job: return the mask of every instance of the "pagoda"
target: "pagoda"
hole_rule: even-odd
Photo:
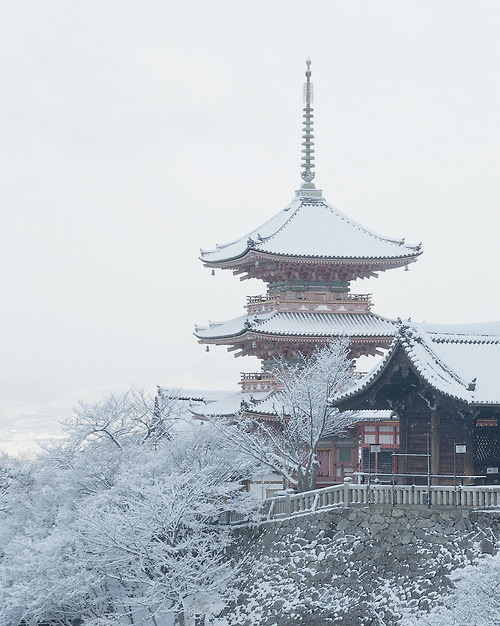
[[[247,297],[246,314],[232,320],[196,327],[195,333],[200,343],[208,345],[224,345],[237,356],[255,356],[263,362],[263,372],[243,375],[242,391],[264,390],[270,377],[265,371],[272,369],[276,357],[294,363],[302,356],[310,356],[315,349],[327,343],[330,339],[345,336],[349,337],[352,356],[381,355],[381,350],[388,348],[395,334],[395,322],[371,312],[370,296],[351,294],[350,283],[356,279],[373,277],[388,269],[404,267],[416,261],[421,252],[420,245],[407,245],[404,241],[382,237],[357,223],[328,203],[314,183],[314,140],[311,71],[308,59],[304,89],[303,129],[301,186],[290,204],[266,222],[239,239],[201,253],[201,261],[210,269],[230,270],[242,280],[256,278],[266,282],[267,288],[265,295]]]
[[[421,252],[421,245],[407,245],[405,241],[381,236],[362,226],[328,203],[314,184],[314,140],[311,73],[308,59],[304,89],[302,169],[302,184],[289,205],[266,222],[241,238],[201,253],[201,260],[214,274],[215,269],[230,270],[242,280],[256,278],[265,282],[267,287],[265,295],[247,297],[246,313],[234,319],[195,327],[195,334],[201,344],[225,346],[237,356],[255,356],[262,361],[262,371],[241,373],[240,389],[232,392],[184,390],[180,397],[177,390],[158,388],[159,403],[175,397],[186,403],[190,412],[202,420],[216,416],[233,417],[242,413],[263,421],[273,421],[286,408],[283,393],[272,372],[277,358],[289,363],[297,363],[334,338],[348,337],[352,358],[364,355],[380,355],[389,348],[398,328],[396,321],[379,316],[371,311],[370,296],[351,293],[350,283],[356,279],[373,277],[388,269],[405,267],[416,261]],[[318,450],[320,466],[317,485],[328,486],[360,471],[392,472],[393,462],[392,452],[399,448],[399,422],[393,411],[385,406],[372,410],[359,410],[359,422],[343,435],[326,439]],[[265,475],[247,487],[260,497],[269,497],[284,484],[278,475]],[[379,453],[371,452],[372,443],[381,448]]]

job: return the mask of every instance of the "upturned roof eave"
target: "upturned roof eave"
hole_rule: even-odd
[[[348,336],[352,338],[373,339],[383,338],[390,339],[394,337],[396,329],[396,321],[373,313],[344,313],[335,315],[346,320],[362,316],[364,322],[368,325],[371,321],[384,322],[388,325],[387,329],[368,327],[364,330],[346,328],[320,330],[314,333],[314,328],[309,331],[300,328],[296,331],[292,330],[287,332],[280,329],[268,329],[265,324],[281,314],[276,309],[265,314],[260,318],[250,321],[248,316],[244,316],[209,326],[200,326],[195,328],[194,334],[201,342],[210,343],[243,337],[247,334],[249,338],[259,337],[271,337],[279,339],[294,338],[304,339],[313,338]],[[222,328],[237,321],[241,320],[233,331],[220,334],[205,335],[203,331],[217,332],[216,328]],[[328,313],[308,313],[299,314],[317,321],[321,316],[330,317]],[[338,332],[329,332],[333,330]]]
[[[352,263],[366,265],[372,265],[375,263],[396,263],[403,265],[416,261],[423,251],[419,250],[413,253],[399,256],[380,256],[374,257],[352,256],[343,256],[335,257],[319,255],[284,254],[264,251],[252,247],[246,249],[242,254],[223,259],[213,260],[206,259],[203,255],[198,258],[203,262],[205,267],[223,269],[230,269],[236,265],[244,265],[244,261],[251,258],[252,254],[260,259],[278,259],[283,261],[313,263],[320,261],[335,264],[347,264]]]
[[[282,333],[266,331],[262,331],[255,329],[243,329],[242,331],[234,334],[220,335],[218,336],[206,337],[193,333],[202,343],[210,343],[215,344],[218,342],[224,342],[231,339],[242,338],[249,340],[260,337],[271,337],[275,339],[284,340],[294,339],[297,340],[303,340],[323,338],[325,339],[339,337],[343,336],[346,333],[339,333],[335,334],[329,333],[290,333],[286,334]],[[392,339],[393,335],[389,333],[375,333],[355,333],[349,334],[349,339],[354,341],[358,340],[365,340]]]
[[[193,335],[202,342],[207,343],[211,342],[214,343],[219,340],[226,339],[236,338],[242,336],[249,331],[247,329],[242,329],[236,333],[232,334],[221,335],[213,337],[205,337],[199,334],[195,331]]]
[[[421,365],[421,363],[412,353],[413,342],[406,337],[397,336],[383,360],[368,374],[364,380],[360,381],[351,391],[332,399],[332,405],[340,407],[344,404],[359,398],[362,394],[379,380],[387,369],[394,358],[398,348],[403,351],[414,374],[430,387],[447,398],[455,402],[468,407],[490,407],[500,406],[500,401],[478,399],[474,398],[474,392],[470,391],[461,383],[464,391],[464,395],[459,395],[451,393],[438,384],[429,374],[426,368]],[[436,363],[439,363],[439,359],[434,355]]]
[[[409,363],[416,376],[420,376],[427,385],[447,398],[457,403],[470,407],[478,407],[485,406],[489,407],[494,406],[500,406],[500,401],[492,401],[477,399],[474,396],[474,392],[467,389],[463,382],[458,382],[463,389],[463,395],[454,394],[446,390],[435,381],[426,368],[421,366],[419,361],[408,353],[409,348],[404,351],[408,358]],[[436,356],[435,362],[439,364],[439,360]]]

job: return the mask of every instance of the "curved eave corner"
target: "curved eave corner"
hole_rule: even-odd
[[[469,390],[466,385],[448,365],[442,362],[422,336],[409,336],[405,330],[400,328],[387,353],[380,363],[373,368],[365,377],[344,393],[331,399],[332,406],[341,406],[345,401],[353,400],[360,395],[380,378],[388,366],[398,348],[403,350],[415,375],[432,388],[454,401],[465,405],[486,406],[491,406],[498,403],[476,399],[474,391]],[[415,352],[416,343],[423,343],[431,360],[443,374],[436,370],[434,374],[427,361],[423,361]],[[454,384],[458,385],[461,393],[452,393],[448,388]]]
[[[416,262],[423,251],[420,249],[412,254],[397,256],[359,257],[360,256],[343,256],[333,257],[317,255],[307,256],[300,254],[293,255],[287,254],[279,254],[266,251],[262,251],[255,247],[248,247],[242,254],[224,259],[212,260],[207,259],[202,254],[199,258],[207,268],[230,269],[238,262],[244,261],[246,257],[255,252],[259,257],[293,262],[310,263],[321,261],[325,263],[337,264],[341,262],[345,264],[351,262],[357,265],[371,265],[379,263],[394,264],[401,266]]]
[[[233,334],[229,334],[213,336],[204,336],[203,334],[199,334],[200,331],[205,330],[212,330],[208,328],[202,329],[197,330],[193,334],[200,342],[207,343],[215,343],[222,340],[234,338],[239,337],[245,334],[249,330],[245,328]]]
[[[203,254],[209,254],[217,251],[208,251],[206,252],[202,251],[202,254],[198,257],[203,263],[205,267],[216,268],[221,268],[228,264],[238,260],[242,259],[250,252],[255,250],[252,248],[246,248],[241,254],[223,259],[211,260],[206,258]]]
[[[419,335],[409,337],[405,336],[403,342],[403,346],[411,367],[417,377],[421,377],[423,381],[431,387],[450,399],[465,404],[477,404],[475,397],[475,393],[467,388],[467,383],[460,378],[456,372],[435,353],[432,347],[425,338]],[[439,368],[440,373],[431,366],[429,366],[429,362],[421,359],[415,351],[416,344],[421,344],[429,355],[433,364]],[[453,384],[458,385],[462,394],[453,393],[445,388]]]

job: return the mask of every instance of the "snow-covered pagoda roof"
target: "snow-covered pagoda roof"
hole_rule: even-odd
[[[342,396],[334,399],[335,403],[342,405],[343,401],[359,395],[370,387],[387,371],[398,350],[403,349],[415,373],[430,386],[444,395],[469,405],[500,405],[500,322],[479,324],[459,325],[400,324],[398,332],[389,351],[381,362],[352,388]]]
[[[312,181],[315,177],[314,133],[310,60],[308,60],[304,88],[304,97],[301,171],[302,185],[289,205],[270,219],[241,238],[223,245],[217,245],[215,250],[201,251],[201,259],[207,267],[229,269],[244,275],[240,278],[265,278],[267,270],[261,275],[254,269],[264,260],[266,264],[275,261],[282,263],[309,263],[321,261],[321,265],[347,265],[357,267],[356,277],[365,277],[374,272],[402,266],[414,261],[421,252],[420,245],[406,245],[403,239],[394,239],[381,236],[362,226],[328,203]],[[358,270],[362,266],[370,266],[367,274]],[[276,272],[270,276],[275,279],[267,282],[276,282]]]
[[[284,257],[301,257],[338,260],[396,260],[413,261],[421,253],[420,245],[408,245],[402,240],[383,237],[362,226],[322,199],[296,197],[288,206],[262,225],[241,238],[210,251],[202,251],[201,258],[207,266],[217,266],[244,257],[252,251],[269,255]]]
[[[272,311],[267,313],[252,315],[244,315],[234,319],[223,322],[211,322],[208,327],[196,326],[195,334],[199,339],[207,341],[239,336],[248,333],[282,336],[313,337],[336,337],[340,336],[359,337],[368,337],[377,336],[390,337],[394,336],[397,327],[395,322],[370,312],[364,314],[297,312],[286,312]]]

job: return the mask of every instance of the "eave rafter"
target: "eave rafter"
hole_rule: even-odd
[[[277,357],[291,358],[299,354],[310,356],[317,347],[325,345],[333,337],[327,336],[299,336],[295,335],[289,336],[269,335],[247,331],[239,335],[231,337],[224,337],[209,339],[199,339],[199,344],[227,346],[228,352],[233,352],[235,357],[244,356],[255,356],[260,359],[267,359]],[[390,346],[392,337],[362,336],[351,336],[351,357],[382,355],[382,351]]]
[[[232,270],[233,274],[243,280],[254,278],[260,279],[266,282],[274,282],[286,280],[337,280],[350,281],[360,278],[377,277],[377,273],[391,269],[404,267],[417,260],[418,255],[405,257],[381,259],[369,258],[350,259],[346,258],[288,257],[261,253],[251,250],[241,257],[230,261],[218,262],[204,262],[205,267],[215,269]]]

